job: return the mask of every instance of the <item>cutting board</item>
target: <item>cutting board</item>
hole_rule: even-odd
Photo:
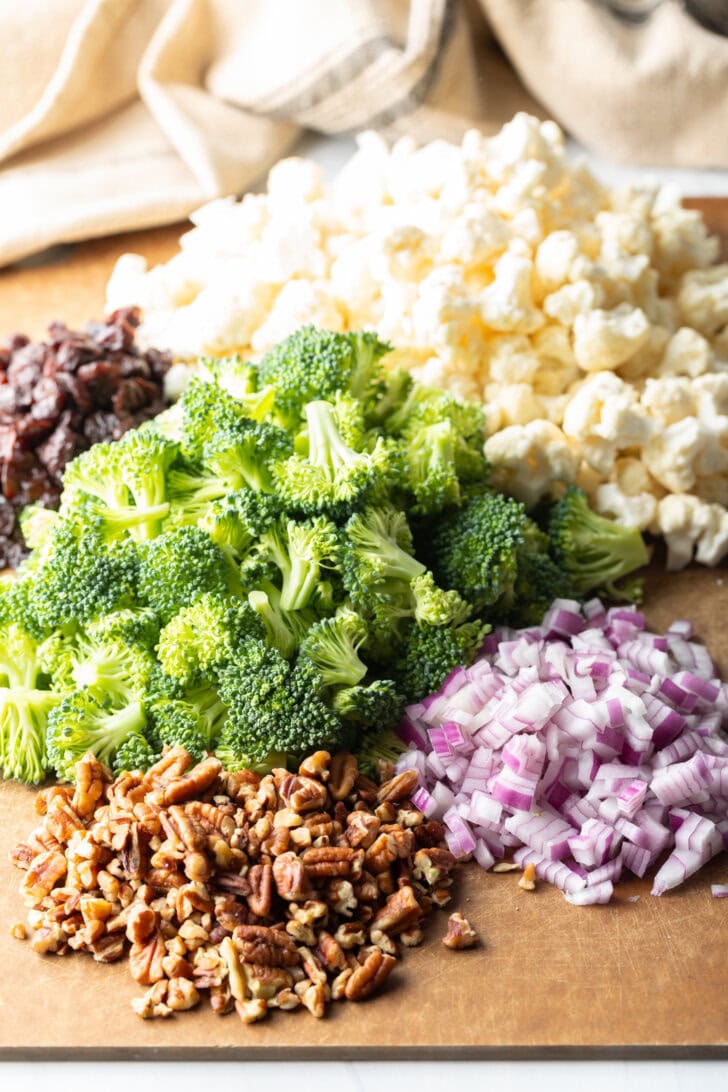
[[[606,907],[572,908],[556,890],[541,883],[533,894],[519,890],[515,874],[488,875],[472,864],[463,868],[453,903],[476,925],[483,942],[476,950],[455,953],[442,947],[447,915],[433,918],[421,948],[407,951],[383,993],[363,1004],[334,1004],[321,1022],[304,1012],[274,1014],[264,1023],[244,1027],[234,1014],[220,1019],[208,1007],[164,1021],[140,1021],[128,1004],[138,991],[123,964],[102,966],[83,955],[40,957],[10,935],[10,924],[25,917],[17,886],[22,876],[7,861],[8,852],[34,826],[33,790],[0,782],[0,1057],[249,1058],[628,1056],[661,1055],[728,1056],[728,902],[710,898],[710,883],[728,881],[728,857],[723,854],[683,887],[658,899],[649,896],[650,880],[620,882],[614,902]],[[72,324],[102,313],[104,284],[115,258],[126,249],[138,250],[155,262],[172,255],[180,227],[88,243],[53,255],[52,261],[0,273],[0,334],[22,329],[36,336],[50,318],[62,317]],[[728,572],[695,569],[668,575],[657,564],[649,572],[646,600],[648,622],[659,631],[677,617],[690,617],[726,673],[728,661],[724,643],[728,613]],[[712,226],[728,235],[728,201],[704,202]]]

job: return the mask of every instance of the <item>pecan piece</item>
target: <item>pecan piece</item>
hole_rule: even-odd
[[[312,778],[298,775],[290,775],[285,778],[280,787],[279,792],[280,797],[287,803],[290,808],[299,813],[317,811],[325,807],[328,796],[326,787],[319,781]]]
[[[320,1019],[325,1015],[325,1009],[328,991],[325,983],[318,982],[310,985],[299,995],[301,1001],[313,1016]]]
[[[210,831],[215,830],[227,841],[231,839],[236,829],[234,817],[213,804],[197,800],[191,800],[185,804],[184,809],[186,813]]]
[[[345,997],[351,1001],[360,1001],[367,997],[380,987],[389,976],[396,963],[396,958],[383,953],[377,947],[369,952],[363,964],[354,970],[345,987]]]
[[[354,874],[356,861],[361,861],[362,854],[348,846],[324,846],[307,848],[302,855],[305,870],[313,878],[342,877]]]
[[[408,799],[417,787],[419,775],[415,769],[409,769],[396,774],[392,778],[381,785],[377,794],[377,803],[389,802],[393,803]]]
[[[162,934],[158,930],[144,942],[136,942],[132,944],[129,959],[129,965],[132,976],[139,984],[150,985],[164,978],[164,970],[161,962],[166,954]]]
[[[250,1024],[258,1021],[264,1018],[267,1012],[267,1002],[261,998],[258,998],[247,1001],[235,1000],[235,1009],[243,1023]]]
[[[200,996],[194,984],[186,977],[172,977],[169,981],[167,991],[167,1004],[171,1010],[176,1011],[188,1010],[200,1003]]]
[[[386,903],[375,915],[371,924],[371,934],[378,930],[382,933],[396,935],[414,924],[422,917],[422,911],[411,886],[402,886],[388,898]]]
[[[381,824],[379,819],[374,815],[361,811],[354,811],[348,815],[345,836],[347,842],[353,848],[359,848],[368,849],[375,840],[379,832]]]
[[[175,778],[149,794],[148,802],[157,804],[163,807],[185,802],[203,794],[211,786],[218,776],[221,770],[221,764],[217,758],[210,756],[199,763],[183,775]]]
[[[273,888],[273,872],[271,864],[256,864],[250,868],[247,878],[249,884],[250,892],[247,897],[248,905],[251,911],[259,917],[268,917],[271,911]]]
[[[243,925],[235,928],[233,937],[243,962],[276,967],[294,966],[299,963],[300,957],[292,940],[285,931],[262,926]]]
[[[125,948],[124,943],[124,934],[121,932],[116,932],[101,937],[91,945],[94,960],[101,963],[106,963],[115,962],[123,956]]]
[[[335,972],[343,970],[347,965],[346,956],[340,945],[333,935],[325,931],[321,931],[318,939],[317,954],[320,960],[329,972]]]
[[[437,886],[441,879],[448,877],[457,862],[454,855],[445,849],[435,847],[418,849],[414,856],[414,878],[422,879],[431,887]]]
[[[275,858],[272,865],[273,876],[278,894],[286,901],[297,901],[308,898],[311,893],[311,886],[302,860],[294,852],[286,852]]]
[[[28,869],[21,885],[21,889],[27,902],[37,903],[50,893],[57,881],[67,874],[67,863],[65,855],[57,850],[50,850],[37,855]]]
[[[330,776],[328,784],[328,789],[333,799],[337,801],[343,800],[351,794],[358,776],[358,763],[355,756],[346,752],[339,752],[332,757],[330,768]]]
[[[478,943],[478,935],[467,920],[459,913],[454,913],[449,916],[447,934],[443,939],[443,944],[449,948],[458,950],[471,948]]]
[[[331,760],[330,752],[321,750],[314,753],[303,760],[299,767],[298,773],[303,776],[318,779],[319,781],[326,782],[330,775],[329,767]]]
[[[89,752],[75,765],[76,784],[72,799],[72,806],[75,813],[84,818],[92,816],[103,793],[105,785],[111,780],[108,769],[100,763],[93,753]]]

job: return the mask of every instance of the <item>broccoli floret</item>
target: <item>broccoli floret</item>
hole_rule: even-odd
[[[312,612],[306,610],[298,611],[286,611],[282,608],[280,592],[274,585],[267,581],[263,581],[260,587],[250,592],[248,596],[249,604],[264,626],[266,643],[287,659],[294,655],[304,635],[316,619]]]
[[[325,687],[355,687],[364,678],[367,668],[358,655],[358,651],[366,639],[367,629],[365,622],[355,611],[343,608],[335,616],[323,619],[312,626],[301,643],[300,655],[310,660],[316,668]]]
[[[124,772],[144,772],[157,761],[160,756],[155,750],[144,735],[134,734],[121,743],[116,752],[113,765],[114,772],[117,776]]]
[[[549,515],[547,531],[550,539],[553,559],[569,574],[574,589],[579,596],[594,591],[604,590],[613,598],[621,597],[617,581],[648,563],[649,557],[639,529],[625,527],[590,510],[585,492],[571,485],[563,497],[553,505]]]
[[[159,662],[166,673],[186,687],[214,673],[215,667],[229,657],[240,640],[250,635],[263,640],[264,628],[257,614],[246,602],[223,598],[206,593],[189,606],[179,611],[161,631],[157,651]]]
[[[141,602],[156,612],[166,624],[179,610],[190,605],[206,593],[224,597],[228,591],[231,575],[226,557],[205,532],[195,527],[183,527],[163,534],[145,544],[139,567],[138,590]]]
[[[279,520],[267,531],[261,535],[254,552],[254,562],[272,562],[278,571],[281,588],[280,604],[283,611],[300,610],[308,605],[319,582],[321,568],[331,568],[335,563],[338,551],[338,533],[334,524],[324,516],[304,521]],[[261,572],[271,573],[268,565]],[[248,576],[254,575],[249,569]]]
[[[3,776],[28,783],[35,783],[44,779],[47,770],[46,743],[47,722],[49,715],[60,699],[58,694],[43,687],[44,669],[36,642],[17,625],[7,625],[0,630],[0,764]]]
[[[478,611],[491,607],[501,599],[512,595],[518,568],[518,551],[523,544],[527,521],[523,505],[517,501],[499,494],[483,491],[468,497],[460,508],[445,512],[435,521],[426,524],[421,535],[423,553],[429,559],[436,581],[448,588],[455,589]]]
[[[280,506],[278,499],[271,494],[261,493],[248,489],[231,493],[208,508],[199,525],[232,561],[241,561],[255,541],[265,533],[279,514]]]
[[[189,702],[177,700],[159,700],[146,705],[147,725],[146,735],[154,749],[159,753],[165,745],[171,746],[180,745],[186,749],[194,762],[200,761],[210,746],[194,708]]]
[[[296,429],[302,420],[305,404],[315,399],[331,399],[339,392],[348,392],[362,402],[365,412],[369,412],[384,389],[384,374],[380,359],[390,348],[372,333],[357,333],[341,334],[308,326],[300,329],[268,352],[258,364],[258,385],[271,384],[275,389],[275,406],[278,417],[286,427]]]
[[[275,391],[272,386],[258,387],[258,372],[254,365],[244,362],[238,354],[230,357],[218,358],[203,358],[198,363],[197,374],[202,378],[217,385],[241,404],[244,415],[261,422],[271,414],[275,401]]]
[[[460,485],[455,461],[456,439],[455,429],[450,421],[443,421],[418,430],[406,443],[404,449],[404,482],[408,492],[414,496],[414,503],[411,507],[412,512],[419,515],[432,515],[460,502]]]
[[[112,767],[117,749],[130,737],[143,734],[146,722],[142,703],[137,701],[119,709],[111,710],[102,705],[86,691],[79,691],[64,698],[52,711],[48,720],[47,746],[49,762],[61,779],[74,781],[75,765],[89,750],[103,763]]]
[[[182,453],[188,458],[194,460],[201,457],[206,444],[214,439],[219,433],[235,427],[245,411],[242,403],[225,391],[216,383],[206,381],[203,377],[193,376],[189,381],[178,404],[181,421],[179,432]]]
[[[215,754],[222,764],[224,769],[232,772],[242,770],[249,770],[264,775],[277,768],[286,768],[287,756],[284,752],[273,752],[261,760],[254,760],[251,756],[242,754],[232,745],[221,741],[215,748]]]
[[[28,505],[20,512],[19,519],[20,528],[25,542],[29,549],[37,549],[47,542],[59,516],[57,511],[37,505]]]
[[[90,639],[98,643],[119,641],[125,644],[135,645],[150,652],[154,651],[159,635],[161,624],[158,614],[148,608],[129,607],[95,619],[89,623],[86,630]]]
[[[453,425],[456,436],[469,443],[482,447],[484,440],[484,414],[481,404],[461,401],[445,392],[416,383],[409,385],[402,384],[403,399],[394,406],[383,422],[385,432],[395,436],[413,438],[424,428],[447,421]]]
[[[148,684],[154,663],[153,657],[146,651],[118,640],[97,644],[87,638],[80,638],[74,658],[72,677],[76,688],[85,689],[100,702],[114,707],[126,705],[144,692]]]
[[[77,689],[73,674],[76,663],[77,649],[73,635],[62,631],[58,631],[53,633],[39,644],[37,648],[38,661],[42,673],[50,679],[51,689],[60,694],[64,694]]]
[[[335,746],[342,736],[342,721],[323,701],[321,679],[311,663],[303,659],[291,666],[277,651],[255,641],[248,641],[238,651],[234,660],[220,671],[220,696],[229,709],[228,718],[221,735],[221,744],[227,754],[255,761],[263,760],[274,751],[299,756],[322,747]]]
[[[458,626],[432,626],[413,623],[408,628],[403,649],[393,665],[395,679],[406,701],[418,701],[437,690],[450,672],[456,667],[468,665],[478,650],[488,627],[477,621],[471,621]]]
[[[372,640],[384,646],[397,630],[401,621],[411,617],[434,624],[459,620],[469,611],[457,592],[448,592],[438,587],[425,565],[413,556],[412,535],[404,513],[390,506],[369,507],[351,518],[344,528],[341,569],[344,584],[356,609],[362,613],[372,629],[368,646],[372,648]]]
[[[375,679],[370,684],[347,687],[337,691],[332,700],[332,707],[345,720],[363,728],[382,730],[397,721],[401,713],[402,698],[397,684],[391,679]]]
[[[138,438],[135,433],[128,434],[130,438],[117,443],[99,443],[79,455],[65,467],[62,515],[78,511],[82,522],[97,521],[97,530],[109,542],[128,534],[139,540],[155,536],[169,510],[165,495],[164,477],[167,466],[176,453],[176,447],[154,432],[146,431]],[[160,466],[156,467],[156,457],[160,459]]]
[[[226,705],[222,702],[216,689],[208,685],[202,685],[184,691],[184,700],[193,710],[197,719],[198,725],[207,748],[216,747],[227,718],[228,711]]]
[[[58,521],[47,544],[22,567],[17,583],[10,593],[16,616],[22,619],[35,635],[41,636],[68,625],[83,624],[101,615],[133,605],[138,571],[138,558],[135,545],[129,541],[108,546],[95,525],[69,516]]]
[[[286,505],[292,509],[307,514],[326,512],[335,517],[343,517],[353,511],[368,499],[386,491],[391,468],[391,454],[383,441],[379,438],[371,451],[357,452],[344,442],[337,424],[335,407],[327,401],[313,401],[304,406],[308,427],[308,456],[297,454],[273,467],[276,489]]]
[[[226,482],[229,493],[246,487],[264,493],[273,491],[271,469],[281,460],[287,459],[293,452],[293,443],[291,437],[276,425],[255,422],[251,419],[243,418],[225,429],[221,429],[204,445],[202,459],[204,467]]]
[[[212,505],[225,499],[232,489],[227,479],[204,468],[198,464],[181,463],[170,470],[168,478],[168,491],[170,503],[168,518],[164,529],[196,525],[205,518]]]
[[[160,507],[167,504],[166,474],[179,453],[178,445],[170,442],[161,435],[150,430],[130,430],[118,443],[118,455],[121,478],[127,487],[137,508],[141,510],[159,512],[158,518],[151,518],[139,528],[139,538],[152,538],[161,530],[161,522],[168,510],[160,512]]]

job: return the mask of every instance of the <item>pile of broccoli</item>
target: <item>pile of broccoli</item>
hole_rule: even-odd
[[[97,444],[68,465],[59,513],[26,510],[22,523],[34,551],[0,595],[0,766],[5,776],[36,782],[50,769],[71,780],[75,761],[89,749],[117,770],[148,768],[167,744],[182,743],[196,757],[213,750],[229,768],[269,768],[320,747],[349,747],[371,755],[381,732],[395,724],[402,705],[434,691],[453,668],[474,657],[491,623],[537,623],[555,595],[582,595],[597,587],[615,592],[616,582],[647,560],[641,537],[591,513],[581,492],[571,490],[535,522],[518,502],[488,489],[481,409],[415,383],[406,373],[386,370],[381,360],[388,348],[371,333],[337,334],[309,327],[299,330],[254,365],[235,358],[204,363],[177,405],[115,443]]]

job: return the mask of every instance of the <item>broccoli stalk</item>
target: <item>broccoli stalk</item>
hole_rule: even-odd
[[[101,763],[112,766],[119,747],[132,736],[143,734],[146,722],[143,704],[138,700],[112,712],[104,707],[86,691],[79,691],[66,697],[54,708],[49,717],[47,742],[49,762],[62,780],[74,781],[75,764],[90,750]]]
[[[380,437],[370,452],[358,452],[346,444],[339,429],[334,405],[325,401],[314,401],[306,404],[304,409],[308,427],[308,457],[297,454],[273,468],[277,491],[287,505],[306,514],[328,512],[334,516],[343,516],[352,511],[369,496],[382,489],[389,473],[390,454]]]
[[[309,630],[301,643],[300,654],[310,660],[316,668],[325,687],[354,687],[366,676],[367,668],[358,655],[358,650],[367,638],[366,622],[355,612],[344,607],[333,617],[326,618],[314,624]]]
[[[321,567],[332,566],[338,550],[338,534],[335,525],[323,516],[299,523],[293,520],[279,521],[261,535],[256,551],[256,558],[270,560],[279,570],[281,578],[280,606],[284,611],[301,610],[308,605],[318,585]]]
[[[571,485],[562,498],[554,504],[550,511],[547,529],[551,544],[551,553],[558,564],[568,572],[577,595],[585,595],[591,591],[603,589],[614,598],[620,598],[619,580],[647,564],[649,556],[639,529],[622,526],[590,510],[585,492]],[[637,587],[633,585],[628,594],[633,598]]]

